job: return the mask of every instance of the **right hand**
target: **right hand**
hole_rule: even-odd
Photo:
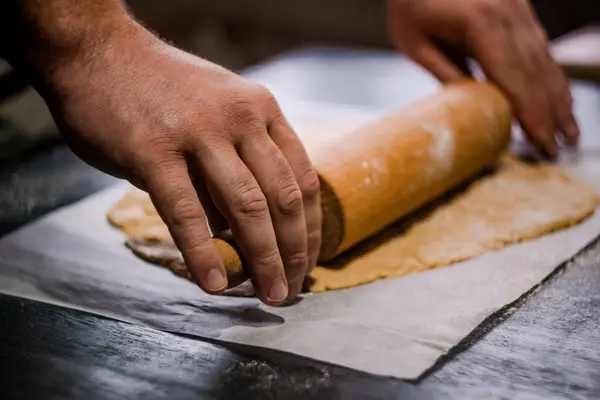
[[[216,65],[181,51],[163,42],[132,21],[122,33],[97,44],[54,72],[48,98],[50,106],[68,142],[76,153],[89,163],[113,175],[125,178],[148,193],[182,253],[192,276],[202,289],[211,294],[222,293],[227,287],[224,265],[212,242],[205,215],[214,221],[215,214],[226,221],[246,261],[258,297],[266,304],[277,305],[299,293],[306,274],[316,263],[321,241],[321,216],[318,177],[301,142],[282,114],[275,100],[268,90]]]

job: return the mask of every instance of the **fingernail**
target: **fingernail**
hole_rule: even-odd
[[[268,293],[267,296],[270,301],[277,302],[283,301],[287,297],[288,291],[287,287],[283,279],[281,277],[273,284]]]
[[[207,289],[211,291],[219,291],[225,288],[227,284],[226,279],[223,274],[220,270],[216,268],[211,268],[207,274],[205,284]]]

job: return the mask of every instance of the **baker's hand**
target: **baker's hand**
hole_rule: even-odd
[[[300,141],[284,117],[269,91],[227,70],[168,45],[134,23],[116,37],[95,45],[91,53],[80,55],[54,73],[49,105],[74,152],[91,164],[114,175],[125,178],[148,193],[182,253],[193,278],[208,293],[221,293],[227,286],[225,270],[205,222],[205,213],[217,212],[225,218],[249,266],[251,278],[260,300],[272,306],[298,294],[308,269],[315,264],[319,249],[321,220],[318,178]]]
[[[487,77],[498,85],[511,100],[517,118],[530,140],[548,156],[555,157],[558,152],[557,139],[573,144],[578,140],[579,130],[572,112],[572,100],[567,80],[561,69],[553,60],[549,52],[546,35],[537,18],[528,0],[387,0],[389,30],[393,43],[406,54],[427,69],[444,83],[464,77],[464,69],[459,67],[463,62],[441,50],[452,47],[454,55],[473,56],[480,64]]]

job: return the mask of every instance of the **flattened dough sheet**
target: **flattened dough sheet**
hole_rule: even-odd
[[[539,237],[545,234],[577,224],[591,215],[598,204],[599,197],[594,190],[555,166],[532,166],[511,158],[504,158],[497,171],[475,182],[448,202],[439,206],[423,219],[390,237],[383,244],[361,255],[344,257],[337,268],[316,267],[311,276],[314,281],[310,291],[317,292],[325,290],[348,288],[383,278],[395,278],[477,257],[487,252],[501,249],[510,244]]]
[[[463,192],[433,210],[427,215],[406,228],[402,222],[336,260],[333,266],[317,266],[310,275],[309,291],[313,292],[354,287],[385,278],[395,278],[469,259],[516,242],[535,238],[580,222],[591,215],[597,206],[599,198],[592,188],[566,173],[559,166],[529,165],[510,157],[505,157],[500,163],[497,170],[473,183]],[[182,257],[173,244],[166,227],[159,217],[147,195],[139,190],[133,188],[108,211],[108,220],[130,236],[147,241],[130,247],[141,258],[169,268],[178,275],[189,278]]]

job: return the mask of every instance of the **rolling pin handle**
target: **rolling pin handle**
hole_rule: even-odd
[[[222,260],[227,274],[228,284],[229,288],[237,286],[247,280],[249,277],[246,271],[245,264],[232,239],[224,235],[215,235],[212,240]]]

